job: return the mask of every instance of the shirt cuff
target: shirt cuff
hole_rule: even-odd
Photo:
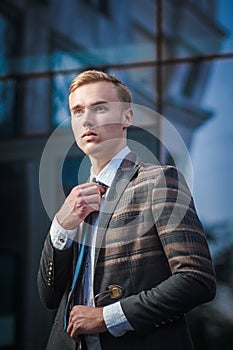
[[[55,216],[51,225],[50,230],[50,237],[54,248],[58,249],[59,250],[64,250],[70,248],[72,244],[76,234],[77,230],[77,228],[70,230],[65,230],[58,222]]]
[[[106,326],[108,330],[113,336],[118,337],[124,335],[126,332],[134,330],[130,323],[128,321],[123,311],[121,306],[120,301],[113,304],[108,305],[103,308],[103,315]]]

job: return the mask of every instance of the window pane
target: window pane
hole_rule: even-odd
[[[70,121],[66,119],[70,118],[70,113],[68,104],[69,88],[72,78],[71,80],[71,75],[57,75],[53,78],[52,83],[52,92],[51,96],[52,100],[52,110],[53,108],[52,117],[52,122],[55,127],[59,125],[64,122],[63,126],[68,126],[70,125]]]
[[[18,97],[21,107],[17,109],[17,117],[22,121],[17,123],[18,134],[22,135],[32,135],[46,133],[50,131],[51,127],[50,114],[51,116],[50,93],[51,83],[49,78],[42,78],[38,77],[37,79],[30,79],[22,80],[18,85]]]
[[[233,19],[232,15],[233,9],[233,2],[231,1],[227,1],[217,0],[216,3],[216,8],[217,18],[220,24],[224,29],[225,33],[225,37],[224,38],[223,43],[221,46],[221,52],[232,52],[233,48]]]
[[[233,60],[228,61],[220,61],[213,64],[212,69],[212,74],[206,89],[206,92],[203,99],[203,103],[212,113],[212,117],[207,124],[202,127],[196,135],[193,146],[193,160],[197,181],[195,189],[200,212],[204,220],[209,224],[219,223],[223,221],[228,222],[232,222],[233,203],[231,199],[233,195],[233,158],[231,152],[233,148],[233,120],[232,116],[233,102],[231,95],[233,87]],[[208,195],[203,198],[201,196],[204,190]]]
[[[197,55],[220,52],[228,30],[225,25],[225,17],[226,11],[228,11],[230,20],[230,14],[229,1],[225,1],[217,0],[218,1],[208,0],[197,1],[189,0],[185,1],[175,0],[167,0],[164,2],[163,13],[163,30],[165,35],[164,39],[165,53],[166,58]],[[222,17],[222,22],[218,20]]]
[[[14,133],[15,128],[14,123],[14,114],[15,110],[14,106],[15,100],[15,83],[9,80],[10,81],[2,82],[0,80],[0,137],[4,136],[4,137],[13,135]]]
[[[222,347],[229,350],[233,347],[232,332],[232,313],[233,301],[232,272],[233,236],[233,159],[232,155],[233,143],[233,120],[232,116],[233,102],[231,94],[233,86],[233,60],[228,59],[212,63],[184,64],[171,65],[163,68],[164,98],[163,112],[165,117],[170,120],[184,140],[188,148],[192,159],[194,175],[194,198],[198,212],[207,235],[217,274],[217,296],[212,302],[196,309],[190,316],[193,338],[196,349],[205,350],[209,348],[216,350]],[[176,165],[182,158],[175,143],[173,145],[174,161]],[[170,134],[163,129],[165,140]],[[171,163],[168,153],[167,161]]]
[[[15,82],[9,79],[7,80],[0,80],[0,136],[10,136],[14,134],[15,126],[14,127],[15,99],[16,87]],[[10,59],[15,51],[16,54],[16,41],[17,23],[11,20],[5,16],[0,12],[0,75],[6,75],[10,69]]]
[[[134,103],[140,104],[151,108],[155,108],[156,98],[156,94],[155,90],[156,84],[156,68],[133,68],[131,69],[125,69],[121,70],[113,69],[109,70],[108,73],[116,76],[126,84],[130,89],[132,93]]]

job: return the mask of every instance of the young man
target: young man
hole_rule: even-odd
[[[131,94],[126,86],[117,79],[102,72],[94,71],[85,71],[76,77],[71,84],[69,102],[72,119],[72,127],[77,145],[89,156],[92,166],[89,182],[74,187],[55,217],[52,224],[43,249],[38,276],[38,288],[43,303],[49,308],[58,308],[46,349],[63,350],[79,349],[98,350],[130,349],[183,350],[193,349],[184,314],[193,308],[212,299],[215,294],[215,276],[205,236],[195,210],[191,195],[181,174],[173,166],[162,167],[151,164],[144,164],[127,146],[127,128],[131,125],[133,114],[131,107]]]

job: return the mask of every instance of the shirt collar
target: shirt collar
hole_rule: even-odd
[[[111,160],[101,171],[97,176],[94,172],[93,168],[91,167],[90,173],[90,177],[91,179],[94,177],[99,181],[103,182],[105,184],[109,187],[111,187],[112,183],[117,171],[121,164],[123,159],[131,152],[128,146],[126,146],[118,153],[114,156]]]

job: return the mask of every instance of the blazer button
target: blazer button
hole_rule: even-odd
[[[113,299],[117,299],[121,297],[124,293],[124,288],[122,286],[114,284],[110,285],[108,285],[107,288],[109,289],[110,293],[110,298]]]

